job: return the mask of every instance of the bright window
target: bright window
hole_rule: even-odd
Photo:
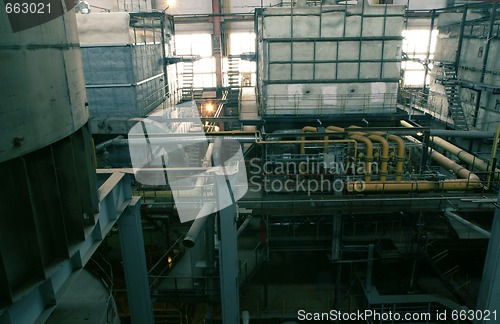
[[[427,48],[429,44],[429,29],[412,29],[403,31],[403,51],[408,57],[410,61],[402,61],[402,69],[404,73],[404,83],[408,86],[423,86],[425,71],[424,63],[427,55]],[[434,30],[431,36],[430,52],[429,59],[433,59],[437,41],[438,31]],[[429,83],[428,77],[425,83]],[[429,69],[433,67],[430,65]]]
[[[239,55],[243,53],[255,53],[255,42],[256,38],[255,33],[251,32],[237,32],[229,34],[229,55]],[[244,60],[241,60],[239,64],[239,72],[250,76],[252,85],[256,83],[255,82],[256,62]]]
[[[212,38],[210,34],[188,34],[186,35],[180,34],[175,36],[176,54],[182,56],[190,56],[192,55],[201,57],[201,59],[195,61],[192,68],[193,78],[193,82],[192,87],[196,88],[209,87],[216,87],[215,74],[215,60],[212,55]],[[190,73],[190,70],[184,68],[183,73]]]

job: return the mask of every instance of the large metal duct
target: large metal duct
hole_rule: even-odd
[[[88,118],[83,72],[74,11],[48,17],[25,16],[25,21],[39,23],[31,28],[14,32],[16,17],[9,17],[3,7],[0,14],[0,119],[0,173],[4,176],[1,189],[0,222],[0,323],[24,323],[45,322],[62,295],[61,288],[70,275],[86,264],[89,256],[82,242],[91,244],[90,235],[96,223],[99,210],[95,168],[93,161],[91,138],[86,122]],[[51,1],[52,9],[65,8],[72,1]],[[108,233],[103,228],[99,235]]]
[[[13,33],[7,15],[3,9],[0,18],[0,72],[0,94],[2,101],[0,108],[0,128],[2,132],[0,139],[0,162],[24,155],[53,143],[75,132],[87,122],[88,114],[78,36],[76,32],[76,21],[74,13],[68,14],[27,30]]]

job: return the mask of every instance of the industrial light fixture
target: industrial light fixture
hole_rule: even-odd
[[[90,12],[90,4],[86,1],[84,1],[80,0],[75,6],[75,11],[78,13],[85,14],[89,14]]]
[[[162,12],[166,12],[170,7],[175,5],[176,0],[166,0],[165,2],[166,6],[162,11]]]
[[[204,106],[204,108],[205,112],[210,113],[212,113],[214,110],[214,104],[210,102],[207,102]]]

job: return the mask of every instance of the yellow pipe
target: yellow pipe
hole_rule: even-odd
[[[436,191],[440,190],[447,191],[463,191],[469,189],[480,188],[482,183],[460,179],[450,179],[452,180],[436,181],[437,182],[421,180],[397,182],[392,181],[383,183],[381,182],[376,182],[366,183],[351,181],[347,183],[347,188],[349,192],[381,192],[385,191],[390,192],[413,192]]]
[[[462,161],[482,171],[486,171],[488,168],[488,163],[478,158],[464,150],[441,138],[436,136],[430,136],[429,139],[435,145],[442,148],[451,154],[456,156]]]
[[[389,133],[388,138],[389,140],[397,143],[398,147],[397,161],[396,166],[396,181],[401,181],[402,173],[403,175],[403,170],[405,155],[405,144],[403,140],[398,136],[390,134]]]
[[[488,163],[468,152],[441,138],[436,136],[430,136],[429,139],[432,143],[439,147],[440,147],[449,153],[457,157],[462,161],[481,171],[488,171],[489,165]],[[414,126],[407,122],[401,119],[400,123],[404,126],[409,128],[413,128]],[[495,172],[498,174],[495,176],[495,180],[500,180],[500,169],[496,169]]]
[[[309,132],[317,132],[317,128],[309,126],[306,126],[301,129],[302,133]],[[301,139],[303,141],[300,146],[300,154],[305,154],[305,136],[302,136]]]
[[[497,130],[494,138],[491,156],[491,162],[495,159],[497,151],[500,135],[500,123],[497,127]],[[492,162],[489,172],[487,182],[487,186],[486,190],[490,188],[491,180],[493,172],[495,172],[494,179],[498,180],[500,176],[500,173],[498,169],[493,170],[493,164]]]
[[[367,162],[365,166],[365,182],[370,182],[371,180],[372,165],[371,163],[373,159],[373,144],[368,138],[364,137],[362,132],[349,132],[348,137],[357,141],[358,142],[363,142],[366,147],[366,156],[365,161]],[[344,132],[345,130],[344,128],[333,126],[329,126],[325,129],[328,131],[335,132]]]
[[[382,182],[386,182],[388,164],[389,154],[389,146],[387,140],[378,134],[375,134],[375,132],[371,133],[368,133],[369,135],[367,136],[370,140],[379,142],[382,146],[382,152],[381,161],[382,161],[380,173],[380,181]],[[352,125],[348,127],[351,128],[361,128],[358,126]],[[366,134],[366,133],[362,133],[362,134]]]
[[[457,178],[462,179],[468,180],[474,182],[481,182],[478,176],[445,156],[437,151],[433,150],[430,154],[431,158],[432,159],[446,169],[453,171],[457,177]]]
[[[482,185],[478,176],[449,159],[443,155],[433,150],[430,155],[433,160],[439,163],[443,167],[453,171],[459,179],[446,180],[441,182],[423,181],[412,181],[376,182],[369,183],[355,182],[348,182],[347,187],[349,191],[377,192],[386,191],[427,191],[438,190],[453,191],[480,188]],[[404,143],[401,138],[396,136],[391,139],[397,141],[399,145],[398,159],[399,161],[399,157],[404,157]],[[400,170],[402,171],[402,160],[401,162]],[[352,128],[356,128],[358,126],[349,126]],[[407,124],[411,126],[410,124],[405,122]]]
[[[380,135],[371,134],[367,136],[370,140],[379,142],[382,146],[382,154],[380,160],[382,161],[381,166],[380,175],[380,179],[381,183],[386,181],[388,165],[389,153],[389,148],[388,141]]]
[[[398,146],[398,150],[396,168],[396,177],[395,182],[401,181],[401,176],[402,178],[405,156],[405,144],[403,140],[398,136],[391,134],[387,134],[387,137],[389,141],[396,142]],[[370,134],[378,135],[382,136],[386,135],[385,133],[381,132],[377,132],[373,131],[375,132],[367,132]]]
[[[366,148],[366,155],[365,159],[366,163],[365,168],[365,182],[370,182],[371,180],[372,165],[373,157],[373,143],[367,138],[361,135],[349,135],[349,138],[353,139],[359,142],[363,142],[365,144]]]

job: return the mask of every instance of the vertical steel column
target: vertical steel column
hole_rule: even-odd
[[[221,5],[220,0],[212,0],[212,5],[213,17],[212,16],[213,23],[213,54],[215,58],[216,74],[216,87],[218,92],[220,91],[223,85],[222,70],[222,48],[223,44],[222,35],[222,22],[220,14],[221,14]]]
[[[493,38],[493,31],[496,18],[497,2],[493,2],[491,10],[491,15],[489,23],[488,34],[485,43],[484,54],[483,52],[482,68],[479,82],[481,85],[484,81],[488,62],[491,42]],[[479,90],[476,96],[475,109],[473,119],[473,127],[477,127],[477,124],[480,106],[481,99],[483,90]]]
[[[238,268],[237,243],[237,232],[235,219],[236,211],[236,207],[234,203],[219,212],[219,245],[220,281],[222,312],[222,319],[224,324],[229,324],[240,323],[239,304],[239,291]],[[217,183],[225,182],[225,176],[216,176],[223,179]]]
[[[338,213],[334,213],[333,215],[332,224],[332,240],[331,257],[331,261],[338,261],[340,257],[340,246],[342,231],[342,217],[343,216]]]
[[[369,244],[368,247],[368,257],[367,266],[366,285],[365,289],[367,292],[371,292],[372,288],[372,284],[373,268],[374,249],[375,245],[373,244]]]
[[[224,324],[229,324],[240,323],[239,304],[239,291],[237,241],[236,214],[236,204],[229,177],[232,176],[228,174],[224,163],[222,151],[223,144],[220,139],[216,139],[213,149],[213,165],[221,167],[222,172],[215,172],[216,187],[219,213],[218,214],[218,229],[219,251],[221,301],[222,311],[222,320]],[[219,206],[228,206],[222,209]]]
[[[429,154],[428,146],[429,142],[430,133],[427,129],[426,131],[424,131],[422,143],[422,153],[420,167],[420,172],[422,172],[426,169],[427,165],[428,158]]]
[[[458,43],[455,61],[455,69],[458,74],[458,70],[460,63],[462,50],[463,44],[463,39],[465,27],[467,19],[468,6],[466,5],[465,5],[461,23]]]
[[[426,54],[424,74],[423,84],[423,88],[422,90],[425,95],[427,85],[426,82],[429,71],[429,67],[430,53],[432,42],[432,35],[434,28],[436,15],[436,11],[432,10],[431,22],[430,26],[429,37],[429,41],[428,41]]]
[[[132,200],[118,221],[121,247],[124,268],[126,283],[128,301],[132,323],[154,323],[147,271],[143,236],[141,222],[139,197],[132,197]]]
[[[479,310],[500,311],[500,297],[498,293],[500,290],[500,206],[500,193],[497,200],[497,201],[495,214],[491,230],[491,236],[489,242],[480,289],[476,307]],[[473,323],[487,323],[483,320],[477,320]],[[500,316],[499,314],[495,314],[496,316]]]

